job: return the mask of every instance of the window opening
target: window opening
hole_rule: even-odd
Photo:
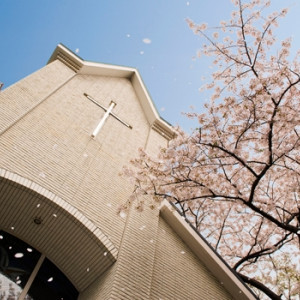
[[[38,251],[23,241],[8,233],[0,230],[0,299],[3,300],[22,299],[29,300],[46,300],[50,299],[69,300],[77,299],[78,295],[78,291],[63,273],[48,259]]]

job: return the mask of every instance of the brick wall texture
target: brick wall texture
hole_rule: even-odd
[[[80,293],[79,299],[231,299],[224,288],[202,264],[159,215],[158,210],[147,210],[142,213],[132,210],[123,218],[116,215],[116,208],[127,199],[134,187],[126,179],[119,176],[123,166],[136,156],[139,147],[146,147],[150,153],[155,153],[159,147],[168,144],[165,138],[151,128],[137,98],[130,79],[77,74],[61,62],[56,60],[0,93],[0,168],[13,172],[40,185],[76,208],[103,231],[118,250],[118,258],[112,267],[100,276],[96,276],[94,282],[85,290]],[[97,136],[93,139],[91,134],[104,114],[104,110],[85,97],[84,92],[107,108],[112,100],[117,103],[113,112],[134,128],[130,129],[114,118],[110,116]]]

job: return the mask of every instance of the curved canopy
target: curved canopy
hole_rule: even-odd
[[[23,240],[34,247],[49,258],[69,279],[72,282],[79,292],[84,290],[90,284],[116,261],[118,251],[109,239],[89,220],[77,209],[47,190],[33,182],[16,174],[0,169],[0,228]]]

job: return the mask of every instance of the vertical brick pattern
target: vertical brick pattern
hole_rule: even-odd
[[[161,217],[159,221],[158,237],[152,282],[151,295],[150,299],[172,300],[191,299],[199,300],[200,299],[219,300],[232,299],[230,296],[212,274],[199,260]]]
[[[158,210],[154,211],[147,209],[141,213],[137,211],[133,208],[129,213],[128,219],[121,246],[119,250],[119,255],[116,264],[116,268],[115,279],[112,292],[110,299],[150,299],[151,287],[151,281],[154,262],[155,247],[157,235],[158,217]]]
[[[164,137],[153,129],[151,129],[148,136],[146,149],[148,154],[153,155],[157,155],[161,147],[166,147],[168,144],[168,142],[165,137]]]
[[[122,166],[137,154],[137,149],[144,146],[149,135],[149,125],[131,84],[130,80],[123,78],[116,78],[86,75],[77,75],[69,81],[67,80],[75,74],[57,60],[34,74],[29,76],[1,94],[6,111],[5,116],[12,110],[22,115],[25,109],[30,109],[39,101],[49,95],[41,104],[37,106],[12,126],[0,136],[0,167],[9,170],[33,181],[49,190],[78,209],[103,231],[116,247],[120,247],[126,219],[121,218],[116,215],[116,209],[118,205],[126,200],[132,191],[132,186],[126,179],[119,176]],[[139,215],[137,222],[134,216],[129,223],[128,233],[123,239],[123,252],[120,256],[120,263],[107,272],[105,277],[95,279],[95,283],[85,293],[87,299],[105,299],[111,292],[113,286],[115,296],[118,300],[124,291],[113,282],[121,282],[126,279],[128,273],[134,274],[132,267],[125,268],[125,264],[133,260],[129,250],[137,248],[133,240],[135,223],[143,222],[145,216]],[[95,139],[91,138],[91,134],[104,114],[103,110],[85,97],[84,93],[88,94],[102,105],[108,107],[111,100],[117,103],[114,111],[118,116],[131,125],[134,129],[129,129],[111,116],[107,120],[99,134]],[[46,91],[40,81],[59,82]],[[146,259],[141,252],[139,262],[135,266],[141,264],[139,273],[143,272],[142,260]],[[145,282],[149,293],[151,272]],[[139,235],[136,245],[146,243]],[[52,92],[58,84],[63,85],[56,91]],[[8,119],[3,117],[3,124],[8,124]],[[63,79],[57,80],[60,74],[64,74]],[[23,92],[30,87],[30,91]],[[146,244],[150,244],[149,237]],[[11,122],[15,121],[12,115]],[[136,296],[140,291],[136,290]]]
[[[224,292],[213,276],[205,269],[184,244],[160,218],[157,210],[140,213],[132,209],[126,218],[116,216],[116,208],[128,198],[134,188],[126,179],[119,176],[122,166],[128,164],[129,160],[137,155],[138,147],[147,147],[147,151],[151,154],[157,153],[159,149],[158,145],[166,146],[167,142],[165,138],[155,131],[151,130],[129,79],[76,74],[61,62],[55,61],[0,93],[0,168],[7,170],[29,179],[53,193],[76,208],[96,225],[112,242],[119,250],[117,262],[102,276],[95,279],[94,283],[81,293],[80,300],[104,299],[229,299],[228,295]],[[117,103],[113,112],[134,128],[130,129],[111,116],[107,120],[97,137],[93,139],[91,134],[104,114],[103,110],[85,97],[84,92],[107,108],[112,100]],[[181,284],[184,277],[189,279]]]
[[[42,99],[48,95],[74,75],[74,71],[71,70],[59,61],[55,61],[47,66],[9,87],[0,93],[0,134],[10,125],[17,120],[21,116],[33,107]],[[55,72],[56,76],[53,76]]]
[[[116,269],[116,264],[114,264],[111,268],[104,273],[100,278],[96,278],[94,282],[84,291],[79,295],[78,300],[110,300],[111,298],[112,286],[114,282],[114,278]]]
[[[125,178],[118,176],[123,167],[137,152],[138,145],[145,145],[149,127],[131,84],[128,79],[80,75],[76,75],[73,79],[53,94],[40,105],[18,122],[0,137],[0,165],[5,169],[11,170],[43,186],[74,206],[101,228],[118,248],[123,232],[124,220],[116,216],[116,207],[127,199],[133,188]],[[104,106],[108,107],[111,100],[115,101],[117,105],[114,111],[118,116],[132,125],[133,129],[128,128],[112,117],[109,118],[96,138],[92,139],[91,134],[104,114],[103,110],[85,97],[82,93],[87,93]],[[51,76],[56,76],[55,71]]]

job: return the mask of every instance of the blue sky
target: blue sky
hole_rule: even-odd
[[[209,75],[211,71],[205,59],[195,59],[196,52],[201,46],[201,39],[193,34],[187,25],[185,19],[190,18],[199,23],[206,22],[210,25],[217,25],[220,21],[229,19],[232,8],[231,0],[78,0],[0,0],[0,7],[1,45],[0,50],[0,80],[7,87],[22,78],[45,65],[58,43],[62,43],[85,60],[135,67],[138,69],[161,116],[174,125],[179,124],[188,130],[193,126],[180,112],[189,111],[191,104],[200,110],[207,96],[200,93],[198,89],[203,84],[200,77]],[[290,11],[287,17],[281,21],[281,25],[277,33],[279,39],[288,36],[294,36],[293,46],[300,49],[300,0],[273,0],[271,6],[275,9],[282,7],[289,7]]]

